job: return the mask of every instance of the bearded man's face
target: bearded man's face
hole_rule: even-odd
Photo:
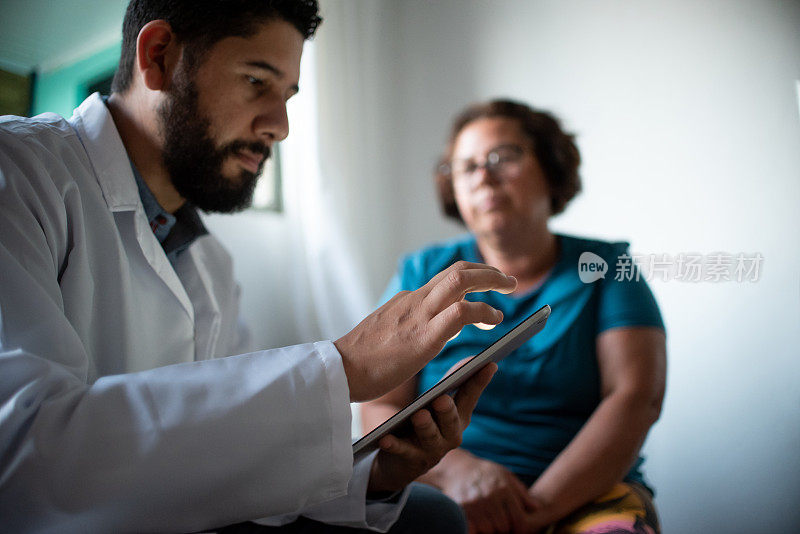
[[[162,157],[174,187],[183,198],[204,211],[228,213],[245,209],[250,205],[257,180],[265,160],[270,156],[270,147],[259,141],[233,140],[220,146],[211,135],[210,122],[198,109],[198,94],[193,80],[186,76],[177,83],[159,110],[164,143]],[[234,176],[224,176],[223,165],[227,158],[235,157],[243,152],[257,155],[251,158],[257,166],[255,172],[242,168]]]
[[[284,139],[288,134],[286,103],[297,92],[303,37],[291,24],[281,19],[274,19],[258,25],[255,33],[248,37],[226,37],[215,43],[198,58],[192,59],[192,49],[187,47],[158,112],[161,130],[163,161],[175,188],[182,197],[204,211],[229,212],[240,210],[250,205],[257,178],[274,142]]]

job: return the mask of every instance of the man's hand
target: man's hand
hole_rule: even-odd
[[[444,493],[463,507],[468,521],[470,534],[519,533],[535,532],[533,516],[538,503],[528,494],[528,489],[515,475],[499,464],[478,458],[464,450],[453,451],[446,460],[447,465],[442,465],[437,476],[437,484]]]
[[[502,321],[502,313],[485,303],[464,301],[464,296],[471,292],[495,290],[504,293],[511,293],[516,287],[516,280],[489,266],[461,261],[440,272],[424,286],[413,292],[401,292],[361,322],[350,332],[334,343],[342,358],[352,402],[361,402],[375,398],[392,390],[414,375],[444,347],[445,343],[466,325],[474,323],[497,324]]]
[[[497,364],[490,363],[459,388],[454,399],[445,394],[432,402],[434,416],[427,410],[419,410],[411,418],[415,433],[414,437],[402,439],[392,435],[385,436],[379,441],[380,451],[372,465],[368,489],[372,492],[397,491],[436,465],[446,453],[460,445],[462,433],[469,423],[471,415],[480,395],[497,369]]]

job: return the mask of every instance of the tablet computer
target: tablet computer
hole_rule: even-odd
[[[498,340],[477,355],[469,359],[456,369],[452,371],[406,406],[369,433],[354,443],[353,452],[355,456],[364,455],[377,448],[378,441],[387,434],[401,435],[411,431],[410,416],[421,409],[425,408],[435,399],[444,394],[453,393],[465,382],[487,364],[503,359],[543,329],[552,309],[549,305],[545,305],[528,317]]]

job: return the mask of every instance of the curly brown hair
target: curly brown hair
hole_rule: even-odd
[[[452,125],[446,151],[440,159],[435,172],[435,178],[441,207],[444,214],[459,221],[464,222],[457,208],[450,171],[450,164],[456,139],[463,129],[473,121],[483,118],[506,118],[518,120],[523,133],[533,144],[535,155],[545,175],[551,195],[551,211],[553,215],[563,212],[568,202],[576,196],[581,189],[581,182],[578,170],[581,160],[580,154],[574,140],[575,136],[562,130],[559,120],[552,114],[512,100],[498,99],[470,105],[457,116]]]

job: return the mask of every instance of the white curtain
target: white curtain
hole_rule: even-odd
[[[302,339],[336,339],[348,331],[373,309],[377,295],[389,274],[381,265],[393,265],[394,258],[386,260],[383,246],[392,223],[383,215],[392,193],[379,178],[383,164],[380,129],[381,100],[375,55],[381,35],[375,23],[384,11],[383,2],[322,2],[322,14],[325,20],[317,36],[305,45],[300,82],[301,91],[289,104],[291,134],[281,145],[291,261],[295,319]]]
[[[281,145],[287,220],[289,263],[293,268],[292,286],[294,321],[301,340],[336,339],[348,331],[371,311],[396,259],[387,250],[394,222],[389,215],[394,190],[384,171],[390,151],[383,143],[382,129],[386,127],[386,96],[389,92],[380,50],[385,50],[385,33],[376,22],[390,19],[383,1],[322,1],[322,14],[325,20],[317,37],[305,45],[300,83],[301,91],[289,104],[291,134]],[[361,433],[359,408],[354,404],[352,432],[355,438]]]
[[[320,123],[318,113],[318,94],[316,66],[316,43],[306,44],[302,66],[301,91],[289,105],[291,135],[281,145],[282,167],[287,216],[289,220],[289,252],[294,273],[292,277],[294,301],[295,323],[302,339],[337,339],[369,311],[370,304],[364,280],[335,205],[336,198],[345,193],[346,183],[335,181],[332,169],[323,169],[320,138]]]

